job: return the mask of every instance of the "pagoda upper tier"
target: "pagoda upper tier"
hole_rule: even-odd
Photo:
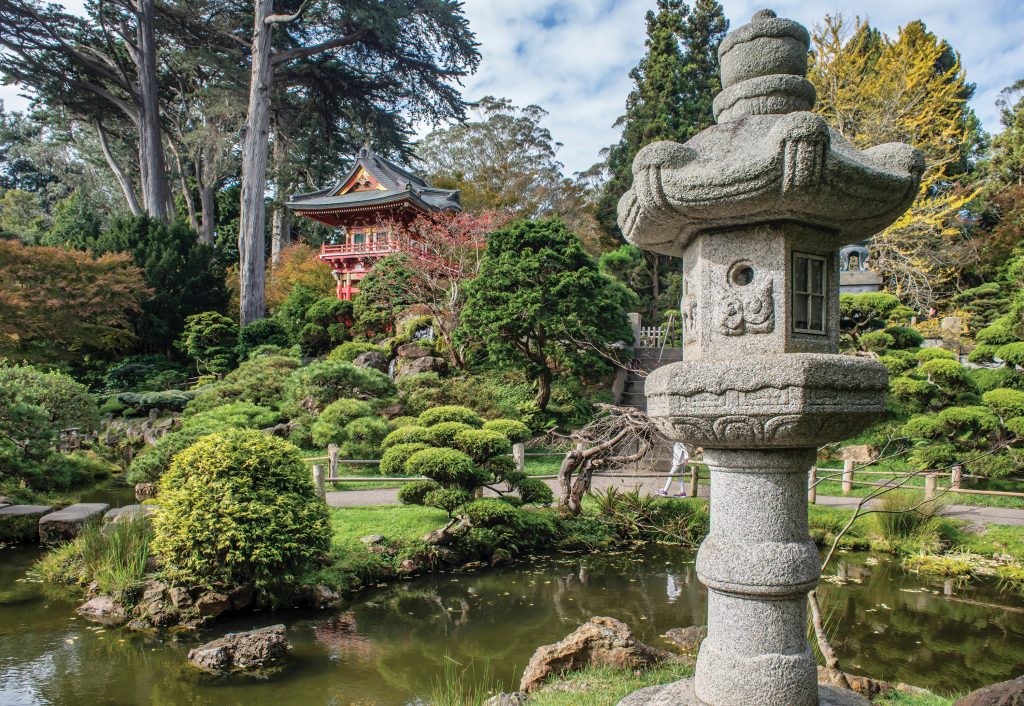
[[[314,192],[293,195],[287,204],[294,212],[333,227],[342,227],[375,220],[377,216],[388,217],[409,209],[420,212],[451,210],[461,211],[459,191],[435,188],[422,178],[378,155],[368,146],[363,146],[353,166],[341,181],[332,187]]]

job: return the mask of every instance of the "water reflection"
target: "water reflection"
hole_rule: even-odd
[[[462,664],[489,665],[495,679],[512,688],[536,646],[558,640],[592,615],[609,615],[627,622],[642,640],[657,644],[666,629],[704,623],[706,592],[696,579],[692,554],[671,547],[651,546],[596,556],[571,555],[541,559],[534,564],[471,575],[439,575],[397,584],[357,598],[344,610],[330,615],[305,613],[245,616],[202,636],[205,641],[228,631],[286,622],[295,650],[287,669],[264,680],[203,678],[183,668],[185,653],[195,642],[187,638],[165,639],[97,628],[74,618],[73,604],[46,594],[38,584],[16,582],[35,555],[33,550],[9,550],[0,555],[0,704],[201,704],[301,706],[358,704],[362,706],[412,704],[428,694],[448,657]],[[945,691],[960,691],[1016,675],[1024,659],[1024,599],[997,594],[992,586],[949,586],[910,575],[884,560],[848,555],[837,565],[835,583],[824,583],[820,593],[831,633],[844,663],[861,672]]]

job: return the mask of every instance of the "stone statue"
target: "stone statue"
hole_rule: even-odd
[[[866,238],[890,225],[915,200],[924,166],[920,152],[904,144],[888,144],[859,152],[812,112],[816,93],[806,77],[809,35],[802,25],[765,10],[726,37],[719,50],[723,89],[713,102],[717,123],[684,144],[661,142],[647,146],[634,158],[634,184],[619,202],[619,223],[628,240],[642,248],[684,258],[684,361],[659,368],[646,379],[649,415],[668,437],[702,447],[711,472],[711,530],[697,555],[698,576],[708,588],[708,636],[701,647],[694,679],[638,692],[623,700],[622,705],[804,706],[868,703],[854,693],[818,686],[815,661],[806,639],[806,594],[820,579],[820,558],[807,528],[807,472],[816,459],[817,446],[855,436],[883,412],[887,370],[874,360],[839,355],[838,248]]]

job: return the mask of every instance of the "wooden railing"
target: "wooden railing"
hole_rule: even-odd
[[[330,244],[321,245],[321,258],[329,257],[368,255],[385,255],[398,252],[400,248],[400,243],[396,239],[374,240],[360,243]]]

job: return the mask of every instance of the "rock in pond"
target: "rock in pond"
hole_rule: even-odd
[[[213,591],[207,591],[199,596],[195,602],[195,607],[201,616],[215,618],[232,608],[232,602],[229,596]]]
[[[151,504],[132,504],[112,509],[106,512],[103,517],[104,523],[119,522],[141,515],[148,517],[159,510],[159,506]]]
[[[39,521],[39,536],[42,543],[50,545],[73,539],[81,532],[86,523],[92,520],[97,520],[111,507],[107,503],[79,503],[67,507],[59,511],[44,515]]]
[[[101,595],[92,598],[77,608],[76,612],[87,620],[110,625],[118,625],[127,621],[128,615],[124,606],[109,596]]]
[[[52,506],[36,505],[10,505],[0,509],[0,542],[20,542],[35,541],[38,537],[38,527],[39,519],[52,511]]]
[[[593,617],[560,642],[538,648],[525,669],[519,688],[520,692],[527,692],[539,686],[550,677],[592,666],[604,666],[616,668],[646,668],[674,658],[671,654],[635,640],[630,628],[622,622],[610,617]]]
[[[192,650],[188,654],[188,661],[200,670],[213,673],[223,673],[264,669],[273,665],[287,656],[290,646],[286,638],[286,626],[279,624],[251,631],[228,634]]]
[[[684,628],[673,628],[668,631],[662,636],[668,641],[684,652],[691,653],[696,653],[699,648],[701,643],[707,635],[707,630],[706,626],[691,626]]]
[[[1024,675],[1015,679],[994,684],[972,692],[956,701],[953,706],[1024,706]]]

